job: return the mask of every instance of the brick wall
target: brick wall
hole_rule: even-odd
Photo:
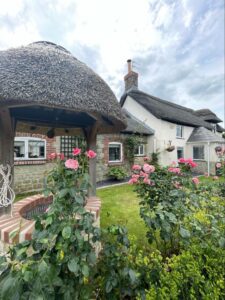
[[[44,178],[45,178],[48,171],[50,171],[54,164],[48,162],[47,159],[39,160],[34,160],[30,159],[28,160],[15,160],[14,163],[15,167],[14,168],[14,188],[16,193],[23,193],[29,191],[35,191],[43,189]],[[46,158],[48,158],[49,154],[53,152],[57,152],[57,147],[56,138],[49,139],[47,136],[39,134],[16,132],[16,137],[33,137],[47,140],[46,141]]]
[[[46,178],[47,173],[53,168],[54,164],[52,163],[43,163],[45,164],[31,165],[19,165],[15,166],[14,171],[14,189],[17,194],[20,193],[24,193],[30,191],[37,191],[43,189],[44,183],[44,178]]]
[[[97,136],[97,164],[96,168],[97,176],[97,182],[99,182],[108,179],[107,173],[110,166],[120,166],[125,168],[129,175],[130,175],[130,173],[131,167],[129,162],[125,156],[125,148],[124,144],[126,139],[129,136],[126,134],[102,134]],[[112,163],[107,160],[109,160],[109,156],[108,151],[110,141],[111,142],[115,142],[122,143],[123,153],[123,158],[122,162]],[[142,164],[143,162],[143,157],[136,157],[135,159],[135,163],[139,163]],[[147,138],[143,136],[143,142],[145,143],[147,142]],[[145,156],[147,155],[146,153]]]
[[[111,166],[121,166],[125,168],[130,175],[130,165],[124,154],[125,150],[124,143],[128,135],[126,134],[103,134],[97,136],[97,164],[96,168],[97,176],[97,182],[109,179],[107,175],[108,169]],[[24,161],[15,161],[14,176],[14,188],[16,193],[23,193],[29,191],[34,191],[41,190],[43,187],[44,179],[49,171],[53,168],[54,164],[49,162],[45,160],[28,160]],[[118,142],[123,144],[123,161],[118,163],[108,163],[108,144],[111,142]],[[47,142],[46,144],[47,148],[47,158],[50,153],[55,152],[59,152],[60,139],[59,137],[51,139],[49,139],[45,136],[42,135],[32,134],[17,133],[17,136],[31,136],[41,138],[45,138]],[[142,164],[143,162],[143,157],[136,157],[134,162]],[[147,142],[146,137],[143,137],[143,142]]]

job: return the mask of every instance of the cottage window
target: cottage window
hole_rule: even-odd
[[[193,146],[193,159],[198,160],[204,160],[204,146]]]
[[[109,162],[122,162],[122,145],[121,143],[113,142],[114,143],[109,143]]]
[[[184,158],[184,148],[182,147],[177,147],[177,159]]]
[[[46,141],[42,139],[31,137],[16,137],[14,141],[14,159],[17,160],[32,160],[45,159],[46,157]]]
[[[182,125],[177,125],[176,128],[176,137],[179,138],[183,138],[183,130],[184,132],[183,127]]]
[[[144,144],[142,144],[140,145],[136,147],[135,146],[134,155],[137,156],[141,156],[145,155],[145,149]]]

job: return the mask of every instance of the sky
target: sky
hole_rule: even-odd
[[[154,96],[194,109],[210,108],[224,121],[224,0],[68,0],[0,0],[0,50],[26,45],[35,41],[45,40],[58,44],[70,51],[74,56],[88,65],[105,80],[114,92],[118,100],[124,92],[124,83],[123,78],[127,72],[127,59],[133,59],[133,70],[139,74],[139,89]]]

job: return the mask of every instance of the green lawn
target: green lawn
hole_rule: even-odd
[[[101,228],[107,228],[107,226],[115,224],[124,225],[127,227],[129,235],[134,235],[141,244],[147,244],[147,240],[145,236],[146,232],[145,226],[143,221],[140,217],[139,212],[139,200],[133,190],[133,186],[126,185],[115,186],[98,190],[96,195],[100,197],[102,203],[100,220],[101,220]]]
[[[200,182],[205,183],[221,182],[225,182],[225,178],[222,176],[217,179],[219,180],[213,180],[213,179],[212,175],[211,177],[199,176],[199,178]]]

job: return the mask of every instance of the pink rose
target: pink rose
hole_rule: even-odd
[[[146,156],[142,159],[144,159],[144,161],[149,161],[150,159],[150,158]]]
[[[220,178],[217,176],[213,176],[213,180],[218,180]]]
[[[216,168],[221,168],[222,164],[220,163],[216,163]]]
[[[81,149],[79,148],[74,148],[73,151],[73,155],[76,156],[80,154],[81,153]]]
[[[143,181],[144,183],[150,185],[151,183],[150,179],[149,179],[145,177]]]
[[[140,176],[143,177],[148,177],[148,174],[142,171],[140,171]]]
[[[91,159],[95,158],[97,154],[92,150],[88,150],[87,152],[86,150],[86,156],[90,159]]]
[[[139,179],[140,176],[137,174],[133,174],[132,177],[133,178]]]
[[[192,168],[197,167],[197,163],[193,162],[194,161],[190,158],[191,159],[187,159],[187,161],[188,165],[192,167]]]
[[[153,173],[155,171],[155,167],[152,165],[150,165],[146,163],[145,165],[144,163],[143,170],[145,173]]]
[[[66,159],[65,165],[67,168],[77,170],[79,168],[79,164],[77,160],[72,159],[68,159],[67,161]]]
[[[199,184],[199,179],[197,177],[193,177],[192,180],[193,183],[197,185]]]
[[[57,158],[57,154],[56,153],[53,153],[49,154],[48,158],[52,160],[53,160]]]
[[[138,179],[137,178],[133,178],[133,176],[128,182],[128,184],[132,184],[137,183]]]
[[[175,168],[171,167],[167,169],[169,170],[168,171],[172,173],[179,174],[180,174],[181,171],[180,168]]]
[[[132,166],[132,170],[141,170],[141,166],[136,164],[137,165],[134,165]]]
[[[181,158],[177,160],[179,161],[177,162],[182,163],[186,163],[186,160],[183,158]]]

